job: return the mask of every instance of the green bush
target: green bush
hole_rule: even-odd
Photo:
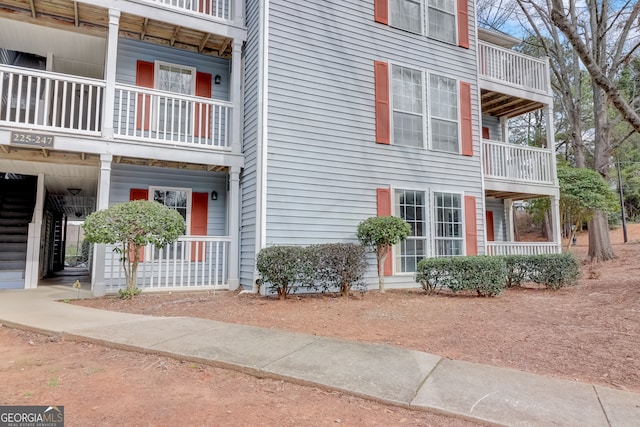
[[[260,281],[266,285],[268,290],[277,293],[279,299],[285,299],[288,294],[302,290],[315,291],[340,291],[342,295],[347,296],[353,286],[357,286],[366,291],[366,285],[363,279],[367,268],[366,257],[366,248],[360,245],[351,243],[336,243],[332,244],[313,245],[308,247],[294,246],[274,246],[261,250],[257,258],[257,269],[260,274]]]
[[[350,243],[334,243],[311,246],[309,249],[313,252],[312,256],[315,267],[315,275],[316,285],[327,291],[340,290],[341,295],[347,296],[353,286],[357,286],[362,290],[366,290],[366,285],[363,279],[367,268],[366,255],[366,247],[358,244]]]
[[[505,280],[505,265],[501,257],[476,256],[463,257],[429,258],[420,261],[417,267],[416,280],[428,293],[444,286],[454,292],[459,292],[465,290],[475,291],[482,296],[495,296],[502,291]]]
[[[273,246],[261,250],[257,257],[256,267],[261,277],[261,282],[268,286],[268,289],[277,293],[279,299],[286,299],[287,295],[301,289],[312,285],[313,270],[308,255],[309,251],[307,248],[299,246],[286,246]]]
[[[564,253],[560,254],[534,255],[523,256],[521,255],[515,256],[505,256],[504,258],[507,270],[507,286],[520,286],[524,283],[529,282],[542,285],[549,289],[556,289],[575,284],[579,275],[579,263],[575,257],[569,253]]]

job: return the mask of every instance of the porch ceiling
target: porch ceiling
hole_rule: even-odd
[[[485,196],[494,198],[499,199],[525,200],[545,197],[549,197],[548,195],[528,193],[518,192],[505,191],[489,190],[485,190]]]
[[[481,89],[481,106],[482,114],[498,117],[505,117],[509,118],[517,116],[542,108],[545,104],[535,101],[484,89]]]
[[[108,30],[108,9],[75,1],[65,0],[0,0],[0,17],[92,35],[106,37]],[[120,19],[120,36],[193,51],[209,55],[231,58],[231,40],[222,36],[182,27],[178,25],[154,20],[148,17],[144,17],[123,13]]]

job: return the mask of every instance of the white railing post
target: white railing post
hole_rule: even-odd
[[[229,132],[229,139],[228,143],[231,147],[234,154],[241,154],[242,126],[242,119],[241,114],[242,110],[241,105],[242,100],[241,85],[242,74],[241,57],[242,42],[234,39],[232,47],[232,63],[231,86],[231,100],[233,107],[231,122],[231,132]]]
[[[120,11],[119,10],[109,9],[109,23],[107,43],[107,47],[105,55],[105,69],[104,74],[106,83],[103,107],[103,111],[102,136],[108,139],[112,139],[114,135],[114,118],[115,96],[116,68]]]
[[[228,283],[230,291],[239,288],[239,237],[240,197],[239,177],[240,171],[240,167],[231,167],[229,174],[229,203],[228,207],[229,229],[228,233],[230,237],[228,260]]]
[[[233,19],[234,24],[240,26],[244,26],[244,0],[233,0]]]

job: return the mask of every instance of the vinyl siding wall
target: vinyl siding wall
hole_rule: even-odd
[[[382,187],[463,193],[476,197],[479,251],[484,247],[480,150],[480,118],[476,72],[475,29],[470,28],[472,49],[466,49],[376,23],[373,17],[373,2],[357,0],[335,0],[302,3],[294,0],[270,0],[269,77],[269,129],[267,203],[267,245],[284,244],[306,244],[356,240],[355,234],[358,223],[376,213],[376,188]],[[374,64],[376,60],[393,62],[423,69],[471,83],[474,150],[474,157],[423,149],[375,144]],[[414,279],[409,275],[386,279],[389,285],[406,285]],[[476,16],[470,8],[470,17]]]
[[[506,233],[505,212],[503,201],[498,199],[491,198],[487,198],[485,201],[486,211],[492,211],[494,220],[494,233],[495,241],[507,241]]]
[[[482,126],[489,128],[489,133],[490,139],[496,141],[503,141],[502,129],[499,118],[491,116],[484,115],[482,118]]]
[[[240,285],[250,289],[255,281],[254,274],[255,269],[257,220],[256,210],[257,196],[256,198],[258,172],[257,161],[259,155],[257,151],[257,144],[259,132],[259,118],[260,110],[258,104],[260,61],[259,53],[260,41],[260,1],[247,1],[246,8],[246,23],[248,30],[248,39],[244,46],[243,55],[244,68],[243,73],[244,103],[243,138],[243,151],[245,158],[245,166],[240,176],[241,188],[240,248]]]

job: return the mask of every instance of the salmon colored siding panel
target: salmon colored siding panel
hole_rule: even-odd
[[[149,95],[138,94],[137,102],[138,107],[136,121],[136,128],[139,129],[149,130],[150,126],[151,100],[151,96]],[[152,88],[154,87],[154,78],[155,66],[153,62],[137,61],[136,70],[136,85],[141,87]]]
[[[388,8],[389,0],[374,0],[374,18],[375,22],[381,23],[383,24],[388,25]]]
[[[211,107],[207,105],[196,104],[195,109],[195,137],[201,136],[204,138],[210,138],[212,122],[211,124],[212,113]],[[196,77],[195,95],[200,97],[211,98],[212,96],[212,78],[211,74],[199,72],[197,72]]]
[[[465,219],[466,241],[466,255],[478,255],[478,249],[476,213],[476,198],[473,196],[464,196],[465,210]]]
[[[469,83],[465,82],[460,82],[460,102],[461,124],[461,132],[462,154],[466,156],[473,156],[472,120],[471,99],[471,87]]]
[[[132,188],[131,190],[130,188],[130,201],[139,200],[148,200],[148,190],[146,189],[136,189]],[[145,260],[144,259],[144,248],[140,248],[138,252],[138,259],[141,261]],[[132,255],[130,251],[130,260],[133,256],[133,253]]]
[[[208,205],[208,193],[198,193],[194,192],[192,195],[191,218],[190,235],[197,236],[207,235]],[[204,243],[200,242],[193,242],[191,245],[191,261],[203,261],[205,249]]]
[[[374,66],[375,94],[375,109],[376,131],[376,142],[382,144],[390,144],[390,97],[389,74],[389,64],[385,62],[375,61]]]
[[[392,216],[391,199],[391,190],[386,188],[377,188],[377,216]],[[388,255],[385,261],[383,269],[385,276],[393,276],[393,249]]]
[[[458,0],[458,42],[460,47],[466,48],[470,48],[469,31],[469,21],[468,4],[468,0]]]

